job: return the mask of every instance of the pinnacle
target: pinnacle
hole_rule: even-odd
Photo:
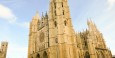
[[[40,19],[40,17],[38,11],[36,11],[36,17]]]
[[[40,19],[40,17],[38,11],[36,11],[36,15],[32,18],[35,19]]]

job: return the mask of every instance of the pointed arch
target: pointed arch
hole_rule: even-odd
[[[86,52],[84,58],[90,58],[89,52]]]
[[[40,58],[40,56],[41,55],[37,54],[36,58]]]
[[[62,1],[62,8],[64,6]]]
[[[80,54],[82,53],[78,52],[78,57],[81,58],[81,55]]]
[[[101,54],[102,58],[106,58],[104,56],[104,54],[101,50]]]
[[[100,52],[97,52],[97,57],[100,58],[105,58],[105,57],[102,51],[98,51]]]
[[[43,54],[43,58],[48,58],[48,57],[46,50]]]
[[[67,21],[65,19],[64,23],[65,27],[67,25]]]
[[[57,26],[57,22],[55,20],[54,24],[56,28]]]
[[[99,54],[100,53],[96,52],[97,56],[97,58],[99,58]]]

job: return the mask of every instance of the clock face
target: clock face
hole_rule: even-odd
[[[44,36],[45,36],[43,32],[41,32],[39,38],[40,42],[43,42],[44,40]]]

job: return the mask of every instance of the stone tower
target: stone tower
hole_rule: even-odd
[[[49,31],[48,27],[49,29],[48,24],[48,17],[47,12],[44,16],[43,14],[41,18],[40,19],[38,12],[37,12],[35,16],[33,18],[30,24],[30,28],[29,41],[28,55],[28,58],[33,58],[31,57],[35,58],[38,57],[42,58],[43,56],[39,56],[42,55],[44,53],[45,53],[44,55],[46,55],[46,52],[47,51],[44,52],[44,50],[48,49],[49,43],[49,39],[48,41],[49,37]]]
[[[8,42],[3,42],[1,43],[0,54],[0,58],[6,58],[7,50],[8,46]]]
[[[111,53],[110,50],[108,50],[106,46],[102,35],[99,31],[94,23],[90,20],[87,22],[88,26],[88,29],[86,31],[78,33],[75,33],[75,32],[72,25],[71,19],[70,12],[68,4],[68,0],[50,0],[50,3],[48,15],[46,11],[45,16],[43,13],[41,18],[38,13],[37,11],[36,15],[32,18],[32,21],[30,23],[29,42],[28,49],[28,58],[104,58],[102,57],[106,58],[105,56],[107,55],[107,58],[112,58],[111,57]],[[100,53],[103,52],[103,54]]]
[[[68,4],[68,0],[51,0],[50,3],[49,18],[49,40],[50,48],[49,46],[50,54],[51,56],[48,58],[74,58],[78,57],[76,55],[76,51],[77,47],[76,44],[75,33],[73,29],[73,27],[71,21],[70,13]]]

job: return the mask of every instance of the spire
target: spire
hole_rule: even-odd
[[[42,13],[42,18],[44,15],[42,11]]]
[[[45,18],[48,19],[48,15],[46,10]]]
[[[45,16],[48,16],[47,11],[46,12]]]
[[[36,15],[32,18],[34,19],[38,19],[39,21],[40,17],[38,11],[36,11]]]
[[[91,19],[89,19],[88,21],[87,19],[87,24],[90,31],[96,31],[97,29],[96,25],[93,23]]]
[[[94,24],[91,19],[87,19],[87,25],[89,26],[93,26]]]
[[[88,18],[87,20],[87,24],[89,27],[90,22]]]
[[[94,24],[91,19],[92,18],[88,19],[87,20],[87,25],[94,25]]]

